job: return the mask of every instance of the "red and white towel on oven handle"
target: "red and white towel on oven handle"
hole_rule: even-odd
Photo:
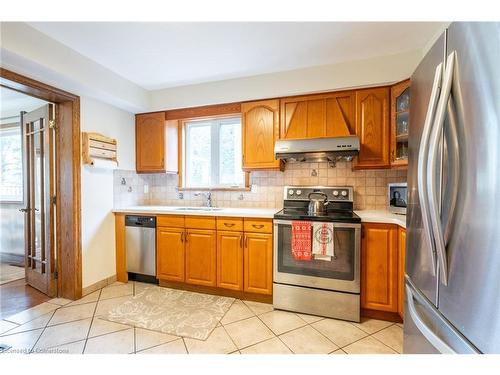
[[[310,221],[292,221],[292,228],[291,249],[294,260],[307,261],[311,261],[311,230],[312,226]]]
[[[321,222],[313,222],[313,229],[312,254],[315,260],[321,260],[330,261],[335,258],[334,239],[334,228],[333,223]]]

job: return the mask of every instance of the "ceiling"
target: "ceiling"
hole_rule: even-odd
[[[0,119],[7,118],[13,116],[19,116],[20,112],[24,111],[28,112],[40,107],[47,103],[46,101],[33,97],[29,96],[7,88],[0,86]]]
[[[403,23],[385,22],[341,22],[313,23],[309,22],[273,23],[244,22],[240,23],[188,23],[82,22],[32,22],[31,26],[138,85],[149,90],[235,78],[363,59],[421,49],[443,28],[444,23],[407,22]]]

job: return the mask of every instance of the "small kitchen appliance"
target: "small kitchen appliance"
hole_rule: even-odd
[[[407,183],[388,183],[389,207],[389,211],[393,213],[405,215],[407,206]]]

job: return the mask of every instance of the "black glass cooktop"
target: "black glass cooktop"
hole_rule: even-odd
[[[301,220],[316,221],[337,222],[341,222],[356,223],[361,221],[360,217],[351,211],[343,210],[330,210],[323,214],[315,215],[309,215],[306,208],[285,208],[274,215],[274,219],[289,220]]]

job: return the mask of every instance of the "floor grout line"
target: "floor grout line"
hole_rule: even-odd
[[[183,345],[184,345],[186,352],[186,354],[190,354],[189,353],[187,346],[185,342],[184,337],[181,337]]]
[[[227,331],[224,325],[221,324],[221,328],[222,327],[226,334],[230,339],[237,351],[238,349],[239,351],[238,345],[237,347],[236,343],[229,333]]]
[[[90,333],[94,320],[98,305],[98,302],[97,302],[94,308],[94,313],[93,313],[91,322],[89,326],[85,340],[84,346],[82,352],[82,354],[85,353],[86,348],[88,340],[88,337]],[[102,293],[102,289],[101,288],[99,293],[98,300],[99,302],[100,298],[100,297]]]
[[[400,354],[400,353],[382,341],[374,336],[369,336],[371,337],[382,344],[387,347],[393,351],[398,354]]]
[[[134,332],[133,330],[134,336],[134,351],[133,351],[135,355],[137,346],[136,343],[136,327],[134,326],[133,328]]]
[[[376,340],[380,342],[384,345],[389,348],[395,352],[399,354],[401,354],[401,353],[390,346],[388,345],[380,339],[374,336],[374,334],[382,331],[383,330],[380,330],[369,336],[373,337]],[[395,324],[392,325],[385,328],[383,329],[386,329],[391,327],[395,325]]]
[[[42,336],[44,333],[46,329],[48,324],[54,315],[57,310],[57,309],[53,311],[52,310],[52,314],[46,325],[44,326],[42,331],[35,342],[31,348],[28,353],[31,354]]]
[[[177,338],[173,340],[166,342],[142,349],[136,352],[136,354],[139,354],[147,350],[158,347],[164,345],[172,343],[181,339],[183,338],[181,336],[177,336]],[[187,349],[186,350],[187,352]]]
[[[336,343],[331,339],[324,334],[315,327],[312,325],[317,322],[312,322],[314,323],[309,324],[309,326],[321,335],[330,342],[332,343],[339,349],[342,347]]]
[[[396,354],[402,353],[381,340],[374,335],[395,326],[402,329],[397,323],[392,322],[387,326],[375,330],[370,333],[364,330],[361,326],[361,321],[358,327],[352,322],[346,322],[363,333],[365,336],[361,338],[342,346],[339,345],[312,325],[328,318],[323,317],[315,321],[310,323],[303,318],[296,312],[289,312],[297,316],[304,325],[283,331],[277,335],[272,329],[261,317],[265,314],[280,310],[275,309],[258,314],[243,300],[234,298],[230,306],[218,321],[218,323],[210,333],[207,338],[207,340],[220,325],[233,344],[236,350],[225,354],[235,353],[271,340],[276,338],[293,354],[295,354],[294,350],[284,342],[281,336],[294,331],[302,329],[308,326],[337,347],[337,348],[327,354],[340,350],[347,355],[344,348],[372,336],[376,341],[380,343]],[[45,349],[50,349],[83,341],[85,341],[82,351],[82,355],[85,352],[91,330],[96,319],[107,320],[96,314],[100,301],[108,301],[112,299],[135,296],[137,287],[135,282],[132,282],[132,294],[112,297],[102,299],[102,293],[104,288],[99,289],[97,300],[73,305],[70,303],[63,305],[59,305],[48,302],[44,302],[57,307],[51,311],[31,319],[24,323],[20,324],[6,319],[2,319],[3,321],[14,324],[15,326],[4,332],[0,336],[11,336],[41,329],[42,331],[29,351],[29,353],[33,353],[36,346],[48,328],[85,320],[91,318],[91,321],[85,338],[44,348]],[[139,327],[117,322],[113,322],[128,327],[94,336],[95,338],[131,329],[133,329],[133,352],[130,354],[140,353],[153,348],[172,343],[180,339],[184,346],[186,353],[190,354],[187,345],[185,337],[146,328]],[[239,348],[234,340],[227,330],[226,326],[255,318],[267,328],[273,336]],[[58,310],[77,306],[81,306],[90,303],[95,303],[94,310],[92,316],[63,322],[48,326]],[[139,328],[152,332],[163,333],[176,338],[172,340],[137,351],[137,329]],[[223,324],[222,321],[227,315],[229,311],[235,304],[240,302],[251,312],[252,316],[236,320],[229,323]],[[43,327],[27,329],[26,331],[8,334],[9,332],[31,322],[50,313],[50,317]]]

